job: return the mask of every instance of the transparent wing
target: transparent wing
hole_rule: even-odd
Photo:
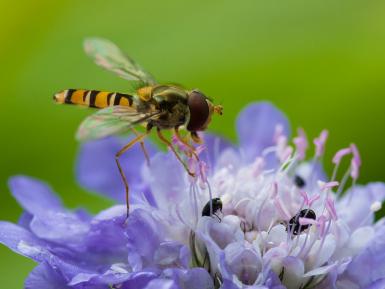
[[[108,136],[126,132],[133,126],[146,121],[160,114],[161,112],[157,111],[146,113],[139,113],[133,108],[125,106],[115,106],[109,107],[100,110],[86,118],[81,124],[77,132],[76,138],[80,141],[84,141],[93,139],[97,139]]]
[[[153,77],[149,73],[145,71],[134,61],[130,58],[118,48],[115,44],[108,40],[100,38],[87,38],[84,42],[84,47],[85,51],[95,62],[97,64],[106,69],[115,73],[121,77],[132,82],[132,86],[137,86],[137,87],[149,85],[153,85],[156,83]]]

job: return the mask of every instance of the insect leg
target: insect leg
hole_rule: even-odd
[[[222,220],[221,219],[216,213],[213,213],[214,216],[216,216],[219,222],[220,224]]]
[[[191,154],[195,157],[198,162],[199,160],[199,158],[195,151],[195,148],[187,141],[181,136],[179,131],[179,127],[175,127],[174,132],[175,135],[178,140],[190,149]]]
[[[144,155],[147,163],[148,165],[150,164],[150,160],[149,155],[145,147],[143,139],[141,142],[140,140],[140,145]],[[141,135],[132,127],[131,129],[133,133],[137,136]]]
[[[159,128],[157,128],[157,132],[159,139],[169,147],[175,155],[178,160],[183,166],[187,172],[190,176],[195,177],[195,174],[189,170],[188,166],[187,165],[181,158],[171,143],[171,142],[166,139],[161,132]]]
[[[203,143],[202,139],[198,136],[197,132],[191,132],[190,134],[193,141],[198,144],[202,144]]]
[[[148,130],[145,134],[139,135],[137,136],[126,145],[120,150],[116,153],[115,158],[115,160],[119,170],[119,172],[123,181],[125,188],[126,197],[127,217],[128,219],[129,213],[129,188],[128,184],[127,179],[124,173],[119,160],[119,157],[128,150],[135,144],[138,142],[140,142],[149,134],[150,130]]]

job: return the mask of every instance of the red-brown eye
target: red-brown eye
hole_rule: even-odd
[[[189,122],[187,126],[187,130],[192,131],[197,131],[202,130],[202,129],[206,123],[209,117],[209,106],[206,100],[206,97],[201,93],[197,91],[193,91],[189,94],[188,101],[188,105],[190,112],[190,118]]]

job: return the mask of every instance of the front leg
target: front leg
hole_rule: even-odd
[[[191,134],[191,137],[195,143],[199,144],[203,144],[203,140],[199,137],[196,131],[192,131],[190,134]]]
[[[187,147],[189,148],[190,152],[196,159],[199,163],[199,158],[195,150],[195,147],[194,147],[185,139],[181,136],[179,131],[179,127],[175,127],[174,132],[174,134],[179,141]]]
[[[191,177],[195,177],[195,173],[191,172],[187,165],[182,159],[177,152],[171,143],[171,142],[166,139],[161,132],[160,128],[157,128],[157,133],[160,140],[169,147],[174,154],[178,160],[183,166],[187,172]]]

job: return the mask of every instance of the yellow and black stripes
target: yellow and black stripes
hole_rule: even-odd
[[[94,90],[72,89],[68,89],[57,93],[54,96],[54,100],[58,103],[72,104],[88,106],[88,107],[103,108],[110,106],[114,106],[118,105],[125,106],[133,106],[133,96],[131,95],[114,92],[110,92]]]

